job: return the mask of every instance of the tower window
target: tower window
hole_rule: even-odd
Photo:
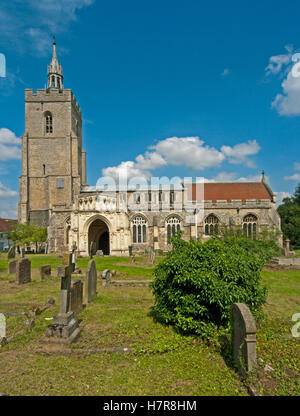
[[[43,175],[47,174],[46,173],[46,167],[44,163],[43,165]]]
[[[65,188],[64,187],[64,178],[57,178],[56,181],[56,188],[59,189]]]
[[[45,132],[48,133],[53,133],[53,118],[51,113],[49,112],[48,111],[45,115]]]
[[[51,81],[51,87],[54,88],[55,88],[55,78],[56,77],[52,76]]]

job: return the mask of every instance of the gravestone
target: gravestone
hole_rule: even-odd
[[[155,260],[155,252],[150,248],[148,255],[148,257],[151,263],[153,264]]]
[[[90,258],[92,259],[96,251],[96,244],[95,242],[91,242],[90,245]]]
[[[14,261],[10,261],[8,264],[8,274],[15,274],[16,272],[16,266],[17,260],[12,260]]]
[[[29,259],[23,258],[21,260],[17,261],[16,266],[16,283],[19,284],[25,284],[31,282],[31,263]]]
[[[74,272],[76,268],[76,254],[77,246],[75,241],[72,248],[72,255],[71,259],[72,267],[72,272]]]
[[[46,338],[40,340],[42,342],[64,344],[69,344],[75,341],[80,334],[79,322],[75,315],[74,311],[71,311],[71,303],[74,303],[75,297],[78,305],[80,301],[80,284],[76,283],[73,293],[73,300],[71,296],[73,287],[71,289],[71,263],[68,266],[64,265],[58,267],[58,274],[61,278],[60,310],[58,314],[53,318],[53,322],[47,326],[46,333]]]
[[[22,259],[25,258],[25,248],[21,248],[21,257]]]
[[[285,254],[287,257],[290,253],[290,240],[288,239],[285,240],[286,245],[285,250]]]
[[[97,273],[95,263],[93,260],[90,260],[88,264],[87,273],[86,271],[85,290],[85,301],[88,303],[94,300],[97,294]]]
[[[7,258],[10,259],[15,258],[15,253],[16,255],[15,250],[16,252],[15,247],[16,246],[12,246],[12,248],[11,246],[7,254]]]
[[[51,276],[51,265],[45,265],[40,267],[40,277],[41,281],[46,280],[44,279]]]
[[[247,371],[252,371],[256,364],[256,327],[254,319],[247,305],[243,303],[235,303],[231,305],[232,323],[233,324],[232,331],[232,338],[234,357],[239,370],[244,376]]]
[[[70,293],[70,310],[71,312],[80,313],[83,308],[83,284],[82,280],[78,279],[73,282]]]
[[[102,250],[97,250],[96,253],[96,257],[100,257],[104,256],[104,254]]]
[[[104,286],[110,283],[111,277],[111,273],[109,269],[105,269],[102,273],[102,285]]]

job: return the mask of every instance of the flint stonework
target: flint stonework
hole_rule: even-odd
[[[40,267],[40,277],[41,281],[46,280],[44,279],[51,276],[51,265],[45,265]]]

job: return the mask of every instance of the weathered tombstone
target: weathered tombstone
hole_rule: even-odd
[[[72,255],[71,259],[72,265],[72,272],[74,272],[76,268],[76,254],[77,246],[75,241],[72,248]]]
[[[46,280],[44,279],[48,277],[51,276],[51,265],[45,265],[40,267],[40,277],[41,281]]]
[[[83,284],[82,280],[78,279],[73,282],[70,293],[70,310],[71,312],[80,313],[83,307]]]
[[[25,284],[31,282],[31,263],[29,259],[23,258],[16,263],[16,283],[19,284]]]
[[[94,253],[95,255],[96,249],[96,244],[95,242],[91,242],[90,245],[90,258],[93,258]]]
[[[104,256],[104,254],[102,250],[97,250],[96,253],[96,257],[100,257]]]
[[[232,338],[234,358],[240,372],[244,375],[248,371],[252,371],[256,364],[256,327],[254,319],[247,305],[243,303],[235,303],[231,305],[232,323],[233,323],[232,332]]]
[[[21,248],[21,258],[23,259],[25,256],[25,248]]]
[[[71,302],[74,301],[71,297],[71,264],[67,265],[59,266],[58,270],[58,274],[61,278],[60,312],[53,318],[53,322],[47,326],[46,333],[46,338],[41,340],[43,342],[47,342],[69,344],[75,341],[80,334],[79,322],[71,308]],[[80,299],[80,284],[76,283],[74,296],[76,295],[76,299],[79,305]]]
[[[155,252],[150,248],[148,256],[151,263],[153,264],[155,260]]]
[[[286,255],[287,257],[290,253],[290,240],[288,239],[286,239],[285,243],[286,241]]]
[[[6,341],[6,318],[4,314],[2,313],[0,313],[0,346],[5,345]]]
[[[15,258],[15,253],[16,255],[15,250],[16,252],[15,247],[16,246],[12,246],[11,248],[10,246],[9,252],[8,250],[7,257],[8,259]]]
[[[132,244],[131,246],[130,244],[128,247],[129,252],[129,256],[132,256],[133,248]]]
[[[88,264],[87,273],[86,271],[85,290],[85,301],[88,303],[94,300],[97,294],[97,273],[95,264],[94,260],[90,260]]]
[[[111,273],[109,269],[105,269],[102,273],[102,285],[104,286],[110,283],[111,277]]]
[[[135,259],[134,256],[131,256],[130,259],[130,264],[131,264],[135,263]]]
[[[15,274],[16,272],[16,266],[17,260],[12,260],[14,261],[10,261],[8,264],[8,274]]]

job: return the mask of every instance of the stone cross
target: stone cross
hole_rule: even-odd
[[[252,371],[256,364],[256,327],[254,319],[247,305],[243,303],[235,303],[231,305],[232,321],[233,321],[232,336],[234,359],[240,372],[244,375],[248,371]]]
[[[72,265],[70,263],[69,265],[65,265],[61,266],[58,267],[58,276],[61,277],[61,284],[60,305],[60,314],[64,314],[69,312],[70,308],[70,302],[71,280],[71,269]]]

